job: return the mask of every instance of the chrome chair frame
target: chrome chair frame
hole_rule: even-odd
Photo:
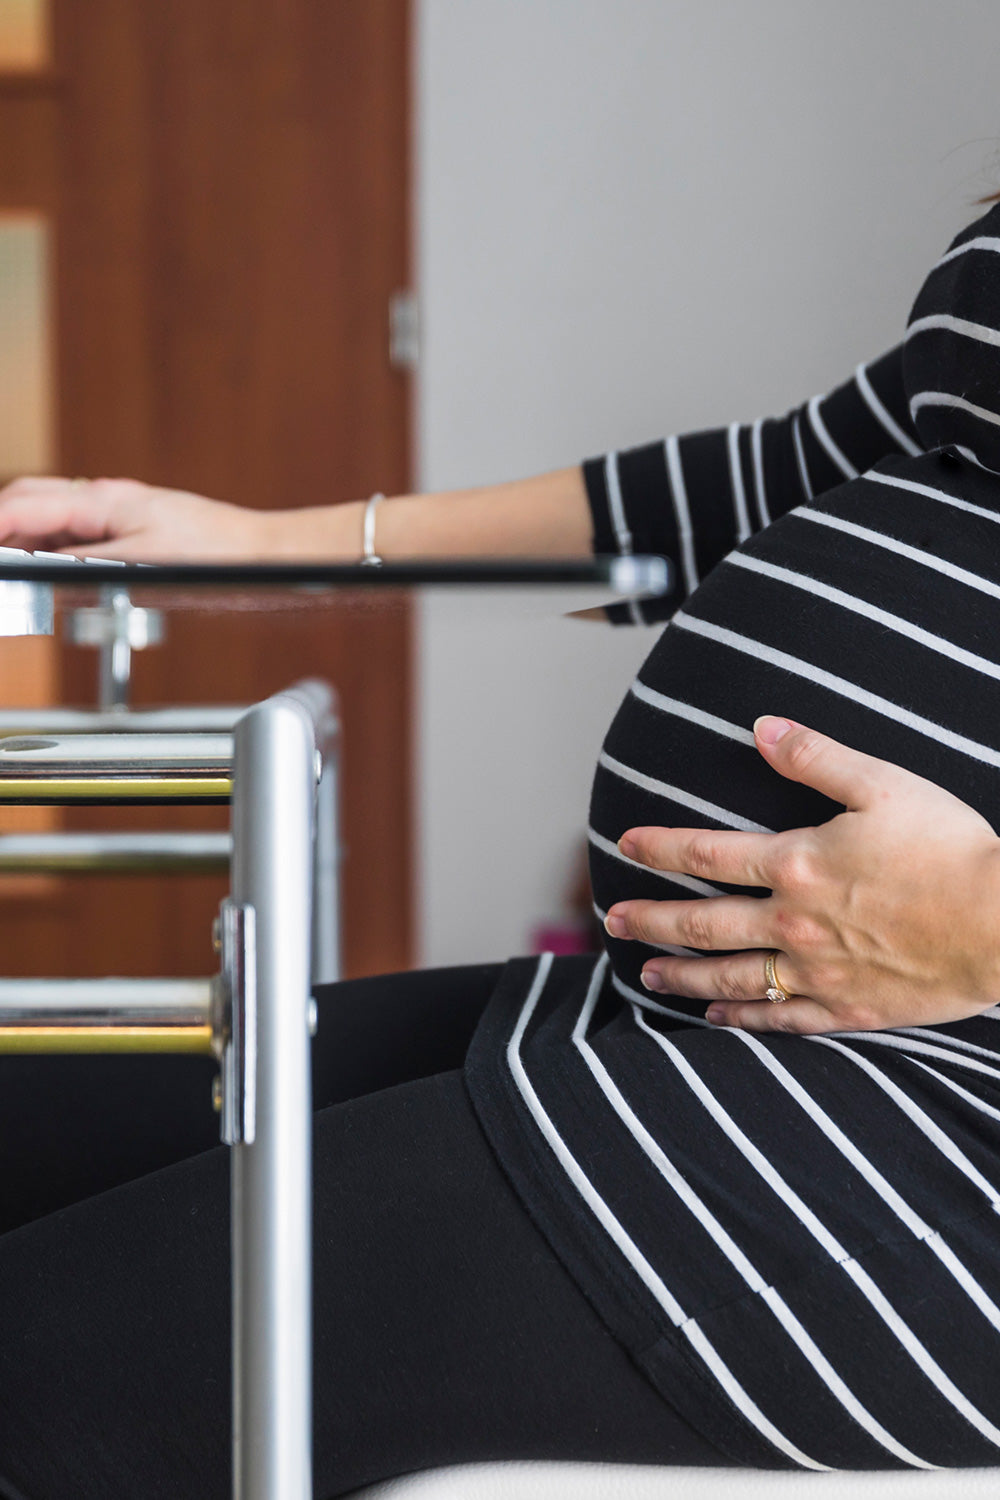
[[[0,1051],[202,1051],[220,1058],[222,1137],[231,1147],[233,1391],[233,1493],[237,1500],[310,1500],[311,1482],[311,1115],[309,1040],[314,1021],[311,991],[314,970],[313,911],[317,888],[326,891],[337,870],[328,860],[317,883],[317,810],[332,814],[337,726],[331,693],[319,683],[303,683],[248,709],[234,725],[228,757],[215,735],[181,734],[169,746],[157,735],[115,734],[87,743],[46,739],[0,741],[0,801],[105,801],[140,795],[144,800],[189,801],[218,796],[223,782],[232,807],[231,893],[220,909],[217,937],[221,972],[205,980],[19,980],[0,983]]]
[[[45,769],[53,777],[61,766],[65,784],[71,782],[74,768],[85,755],[85,741],[95,736],[141,735],[149,738],[142,761],[159,752],[184,756],[192,735],[228,738],[224,759],[231,755],[231,738],[235,725],[248,710],[246,705],[196,705],[153,709],[80,710],[53,708],[0,710],[0,776],[5,765],[13,777],[16,763],[27,780]],[[0,874],[217,873],[230,869],[232,835],[222,832],[148,832],[137,833],[65,832],[0,834]],[[313,924],[313,983],[333,983],[341,974],[339,798],[339,731],[335,701],[331,695],[326,751],[318,790],[314,876],[316,910],[324,916]],[[56,801],[69,787],[50,785],[46,796],[37,784],[18,799],[9,784],[0,803]],[[120,770],[124,784],[115,795],[73,800],[144,801],[134,770],[130,777]],[[189,784],[192,800],[229,800],[229,787],[204,788],[198,798]],[[23,740],[55,738],[59,749],[25,750]],[[159,802],[165,789],[159,780],[152,800]]]

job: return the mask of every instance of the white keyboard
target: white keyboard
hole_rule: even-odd
[[[25,565],[34,562],[49,564],[53,563],[64,564],[71,566],[83,566],[89,564],[95,564],[103,566],[126,566],[125,561],[93,558],[80,558],[62,553],[55,553],[38,550],[32,552],[8,547],[0,546],[0,565],[7,564]]]

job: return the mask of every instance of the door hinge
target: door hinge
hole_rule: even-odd
[[[393,368],[406,371],[415,371],[419,362],[419,309],[417,296],[413,290],[401,289],[393,293],[389,302],[389,358]]]

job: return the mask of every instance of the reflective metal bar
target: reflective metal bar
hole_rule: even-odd
[[[89,1028],[76,1026],[64,1028],[25,1025],[0,1028],[0,1055],[16,1053],[45,1054],[137,1054],[141,1053],[215,1055],[214,1037],[211,1027],[181,1027],[173,1028],[126,1026],[112,1028],[102,1027]]]
[[[191,1052],[211,1054],[217,1050],[213,1039],[217,1028],[213,984],[210,979],[176,980],[114,979],[90,980],[46,979],[0,979],[0,1052]]]
[[[50,585],[11,581],[5,581],[0,584],[0,636],[9,637],[54,634],[54,613],[53,590]]]
[[[0,735],[56,735],[116,732],[140,733],[228,733],[247,710],[247,705],[210,706],[194,705],[156,709],[77,710],[45,707],[35,708],[0,708]]]
[[[329,694],[312,685],[279,695],[251,709],[235,728],[232,897],[254,908],[257,1022],[255,1140],[231,1147],[233,1290],[233,1418],[234,1495],[240,1500],[308,1500],[311,1495],[311,1119],[309,1055],[310,925],[313,823],[321,726],[329,717]]]
[[[0,770],[22,777],[61,775],[83,778],[89,775],[102,776],[113,770],[120,774],[158,774],[199,777],[228,775],[233,755],[232,737],[228,734],[136,734],[126,732],[95,735],[16,736],[0,739]]]
[[[23,779],[4,776],[0,780],[0,804],[27,805],[56,805],[79,802],[98,804],[129,802],[148,804],[167,801],[225,803],[232,793],[230,778],[107,776],[84,779],[54,776]]]
[[[209,832],[171,833],[150,832],[132,834],[72,833],[18,834],[0,835],[0,873],[180,873],[184,872],[223,873],[228,870],[231,851],[231,838],[228,832]]]
[[[101,735],[17,736],[0,740],[0,802],[39,803],[68,801],[125,800],[227,800],[231,792],[232,737],[227,734],[144,734],[117,733]]]

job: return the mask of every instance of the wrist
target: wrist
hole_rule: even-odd
[[[285,561],[313,561],[350,562],[360,560],[362,553],[362,524],[365,501],[354,501],[330,506],[312,506],[295,509],[258,513],[260,520],[259,535],[260,557]]]

